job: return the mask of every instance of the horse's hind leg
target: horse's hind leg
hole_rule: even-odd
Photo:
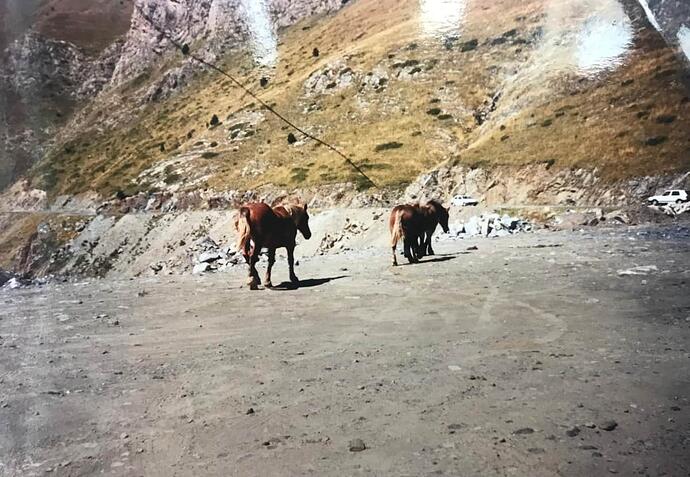
[[[406,237],[404,240],[404,254],[407,259],[409,263],[414,263],[418,261],[415,256],[417,247],[417,241],[413,242]]]
[[[256,265],[259,259],[261,248],[260,244],[255,243],[253,248],[250,253],[249,258],[249,277],[248,284],[251,290],[257,290],[261,282],[260,278],[256,269]]]
[[[265,288],[271,288],[272,286],[271,276],[272,268],[275,262],[275,254],[276,250],[269,247],[268,254],[268,263],[264,283]]]
[[[392,262],[393,266],[397,266],[398,264],[396,254],[397,243],[397,239],[394,238],[392,242],[392,252],[393,260]]]
[[[294,272],[294,245],[286,247],[287,251],[289,270],[290,281],[294,284],[298,284],[299,280],[298,279]]]

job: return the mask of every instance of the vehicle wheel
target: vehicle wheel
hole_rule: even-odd
[[[659,205],[659,202],[657,200],[653,200],[652,203],[652,205],[657,206]]]
[[[682,200],[681,199],[677,199],[676,202],[676,204],[681,204],[682,202]]]

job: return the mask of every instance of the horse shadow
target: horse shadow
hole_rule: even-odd
[[[341,275],[341,276],[318,278],[309,279],[301,280],[297,284],[287,281],[282,282],[279,284],[272,287],[271,290],[280,291],[284,291],[295,290],[301,288],[309,288],[323,285],[329,282],[340,279],[349,277],[347,275]]]
[[[436,263],[443,262],[455,259],[462,254],[469,254],[469,252],[454,252],[456,253],[437,254],[430,256],[427,255],[415,263],[402,263],[401,266],[416,265],[420,265],[430,263]]]

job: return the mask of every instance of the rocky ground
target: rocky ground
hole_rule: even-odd
[[[492,239],[443,240],[436,245],[438,255],[417,266],[390,267],[390,252],[379,243],[324,256],[301,257],[297,271],[302,287],[252,292],[242,287],[245,271],[237,266],[215,274],[93,280],[1,291],[0,326],[0,475],[383,475],[689,475],[690,371],[689,222],[681,217],[665,225],[627,227],[604,225],[573,231],[539,231]],[[287,279],[286,263],[278,260],[273,283]]]

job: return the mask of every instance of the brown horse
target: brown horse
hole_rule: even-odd
[[[252,290],[256,290],[261,283],[256,267],[262,248],[268,248],[268,264],[264,284],[268,288],[272,287],[271,278],[271,272],[275,259],[276,248],[286,247],[287,251],[290,279],[291,283],[298,284],[299,281],[294,272],[294,251],[298,229],[306,240],[312,236],[308,223],[309,218],[306,204],[302,206],[290,204],[283,205],[272,208],[263,202],[245,204],[240,208],[235,223],[235,227],[238,233],[238,251],[242,252],[249,266],[249,279],[248,284]]]
[[[423,227],[418,205],[405,204],[395,206],[392,210],[389,219],[389,227],[391,234],[392,241],[391,241],[393,256],[393,266],[397,265],[396,248],[399,240],[403,240],[403,253],[410,263],[414,263],[418,261],[418,256],[420,235],[423,231]]]
[[[397,265],[396,248],[399,240],[403,240],[404,255],[410,263],[415,263],[426,254],[433,255],[433,250],[431,246],[431,238],[436,228],[440,224],[445,232],[448,232],[448,211],[438,201],[432,200],[423,205],[415,204],[398,205],[392,209],[389,221],[389,226],[392,238],[393,265]]]
[[[431,245],[432,237],[436,229],[437,225],[441,226],[444,233],[448,233],[449,229],[448,225],[449,215],[448,210],[436,200],[429,200],[425,205],[420,207],[420,211],[422,216],[423,232],[421,236],[421,241],[420,246],[421,256],[428,255],[435,255]]]

